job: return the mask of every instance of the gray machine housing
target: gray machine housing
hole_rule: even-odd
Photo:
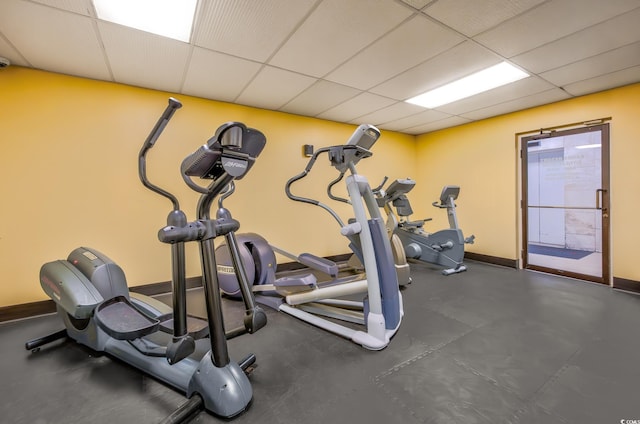
[[[356,281],[337,281],[338,265],[326,259],[306,252],[296,257],[277,248],[277,252],[293,259],[314,270],[331,277],[330,281],[318,282],[313,273],[302,273],[292,277],[275,278],[276,261],[274,250],[263,238],[255,234],[238,235],[238,240],[246,272],[254,276],[254,290],[261,293],[255,298],[258,302],[291,315],[349,339],[371,350],[380,350],[387,346],[391,338],[399,328],[404,313],[402,298],[399,291],[398,274],[390,241],[380,210],[367,179],[356,172],[356,164],[362,159],[372,156],[370,149],[380,136],[379,130],[373,126],[364,124],[359,126],[345,144],[322,148],[314,153],[303,172],[291,178],[285,186],[285,192],[291,200],[311,204],[325,209],[339,223],[341,234],[348,238],[352,250],[364,267],[367,279],[360,278]],[[327,192],[331,199],[347,203],[352,206],[355,218],[345,224],[333,209],[317,200],[294,195],[290,189],[293,183],[307,176],[321,153],[327,153],[332,166],[340,172],[339,176],[329,184]],[[221,288],[226,294],[235,295],[238,291],[237,281],[232,272],[231,261],[225,245],[221,244],[216,250],[216,259]],[[345,179],[349,199],[341,198],[332,194],[331,188],[347,174]],[[364,325],[366,331],[360,331],[332,322],[320,316]],[[363,295],[358,301],[348,301],[348,308],[344,299],[325,297],[325,293],[341,298],[348,295]]]
[[[43,264],[40,273],[41,286],[57,304],[58,313],[62,316],[69,337],[94,350],[108,353],[130,364],[143,369],[154,377],[182,391],[189,397],[196,393],[203,397],[206,408],[222,416],[231,417],[241,412],[252,397],[252,389],[248,378],[237,363],[231,362],[223,369],[215,367],[208,352],[201,359],[189,357],[173,365],[169,364],[165,357],[141,354],[134,340],[118,340],[107,333],[94,316],[95,309],[105,301],[120,296],[130,299],[138,311],[144,311],[148,321],[159,320],[171,312],[170,308],[153,299],[140,295],[130,297],[124,272],[120,267],[99,251],[81,246],[71,252],[67,260],[59,260]],[[163,345],[149,339],[143,339],[146,351],[162,350]],[[202,339],[200,351],[206,349],[207,341]],[[52,281],[58,290],[52,289]],[[171,334],[166,334],[165,338],[169,339]]]
[[[460,191],[460,187],[451,185],[444,186],[438,202],[431,203],[434,207],[446,209],[450,228],[444,229],[430,233],[424,230],[424,223],[432,218],[415,221],[407,219],[414,213],[406,194],[415,187],[415,181],[410,179],[397,179],[390,184],[385,191],[380,191],[377,199],[379,206],[384,208],[388,215],[388,221],[387,225],[393,227],[394,234],[398,236],[404,247],[406,257],[438,265],[445,268],[441,271],[445,275],[466,271],[467,267],[464,263],[464,244],[473,244],[475,236],[464,237],[463,233],[458,224],[455,203]],[[396,218],[392,205],[400,219]]]
[[[253,354],[238,363],[230,360],[226,339],[259,330],[266,324],[266,315],[256,304],[246,279],[239,274],[245,306],[244,326],[225,331],[214,256],[214,238],[221,236],[232,242],[239,224],[226,209],[218,210],[215,218],[210,217],[210,205],[229,182],[244,177],[266,144],[266,138],[261,132],[238,122],[229,122],[221,126],[207,144],[186,158],[181,168],[182,177],[191,188],[201,194],[198,203],[198,219],[189,223],[174,195],[150,182],[146,174],[146,154],[153,146],[172,115],[182,104],[171,97],[168,105],[143,145],[138,158],[140,180],[145,187],[171,201],[173,207],[167,218],[167,225],[158,231],[158,240],[171,246],[173,308],[147,296],[129,292],[124,272],[117,264],[99,251],[85,247],[76,248],[66,259],[45,263],[40,269],[40,285],[56,304],[57,311],[65,325],[65,329],[27,342],[25,348],[36,353],[42,345],[67,337],[96,351],[105,352],[185,393],[189,400],[167,419],[174,422],[202,405],[215,415],[230,418],[242,413],[249,405],[254,395],[246,372],[256,359]],[[199,242],[207,318],[202,319],[186,315],[186,286],[184,246],[185,242]],[[192,176],[212,181],[204,188],[191,180]]]

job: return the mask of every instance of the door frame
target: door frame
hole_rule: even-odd
[[[549,128],[544,128],[516,134],[517,153],[519,157],[519,190],[520,194],[519,209],[519,236],[520,268],[527,269],[610,285],[611,285],[611,259],[610,254],[611,234],[610,147],[610,130],[609,117],[578,123]],[[601,207],[603,211],[602,226],[602,278],[570,271],[528,264],[528,223],[527,198],[528,188],[527,171],[528,167],[527,158],[527,142],[532,140],[560,136],[591,132],[592,131],[602,131],[602,161],[601,165],[603,194]]]

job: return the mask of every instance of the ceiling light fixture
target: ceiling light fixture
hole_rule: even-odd
[[[134,28],[155,34],[186,42],[190,40],[196,7],[197,0],[93,0],[97,15],[99,19]]]
[[[447,104],[465,98],[511,83],[529,76],[527,73],[506,62],[502,62],[498,64],[448,84],[409,99],[406,102],[427,108],[433,108]]]

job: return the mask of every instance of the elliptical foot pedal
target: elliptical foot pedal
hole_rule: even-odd
[[[102,330],[115,339],[120,340],[133,340],[158,331],[159,321],[145,315],[135,308],[131,302],[123,296],[117,296],[100,304],[95,311],[95,316],[96,321]]]
[[[317,288],[317,278],[312,274],[304,274],[306,275],[291,277],[283,277],[274,282],[276,292],[282,296],[289,296],[287,295],[313,290]]]
[[[336,278],[338,275],[339,269],[337,264],[331,260],[308,253],[303,253],[299,255],[298,260],[300,263],[312,269],[317,270],[331,276],[332,278]]]
[[[202,339],[208,337],[209,333],[208,321],[204,319],[189,315],[187,317],[187,334],[196,340]],[[173,334],[173,318],[168,319],[161,322],[160,321],[159,330],[168,334]]]

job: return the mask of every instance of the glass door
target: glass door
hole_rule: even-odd
[[[548,133],[522,138],[523,182],[523,227],[524,250],[523,258],[525,268],[538,270],[602,283],[609,284],[609,130],[608,123],[589,127]]]

